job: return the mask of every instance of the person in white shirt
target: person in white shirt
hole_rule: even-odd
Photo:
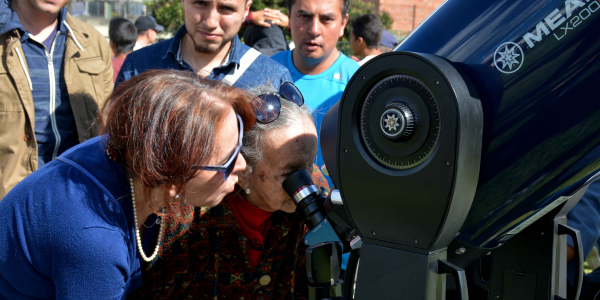
[[[350,37],[350,42],[353,55],[359,59],[358,64],[362,66],[365,62],[382,53],[378,47],[382,37],[383,26],[378,16],[374,14],[368,13],[369,14],[364,14],[357,17],[352,21]]]
[[[135,25],[138,31],[138,36],[135,45],[133,49],[134,51],[142,48],[155,42],[158,33],[163,31],[164,27],[157,24],[155,20],[151,17],[145,16],[141,16],[136,20]]]

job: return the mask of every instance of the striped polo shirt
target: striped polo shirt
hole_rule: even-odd
[[[66,150],[78,143],[78,136],[75,122],[69,99],[66,83],[64,79],[63,57],[65,50],[65,44],[67,37],[67,29],[64,23],[66,16],[66,7],[60,11],[55,32],[45,41],[40,42],[33,39],[33,35],[25,31],[21,41],[23,50],[27,63],[32,86],[32,92],[35,114],[35,133],[38,149],[38,168],[56,157]]]

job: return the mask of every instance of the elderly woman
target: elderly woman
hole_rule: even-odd
[[[242,152],[248,164],[245,174],[241,177],[238,189],[217,206],[211,209],[196,210],[192,224],[187,231],[180,227],[179,233],[170,234],[156,260],[143,270],[144,285],[129,298],[136,299],[308,299],[308,287],[305,260],[306,247],[303,242],[306,231],[295,211],[296,206],[280,185],[292,173],[300,169],[314,170],[312,162],[317,152],[317,133],[309,110],[304,104],[300,94],[291,83],[285,83],[280,90],[281,97],[268,91],[261,91],[255,107],[266,108],[256,110],[257,124],[244,137]]]
[[[199,78],[191,72],[173,71],[150,71],[126,81],[112,94],[103,127],[106,135],[92,139],[73,148],[35,172],[16,186],[0,203],[0,299],[121,299],[142,284],[141,266],[155,258],[164,223],[149,216],[154,212],[168,211],[161,216],[171,214],[172,219],[178,219],[171,208],[184,199],[193,206],[215,206],[233,189],[238,180],[237,172],[245,170],[245,159],[239,155],[243,128],[250,128],[254,122],[253,110],[248,103],[248,94],[241,90]],[[145,228],[160,222],[158,233],[149,234]]]

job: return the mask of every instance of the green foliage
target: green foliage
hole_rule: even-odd
[[[251,6],[251,10],[254,11],[258,11],[264,9],[265,7],[275,9],[277,9],[286,14],[287,14],[287,11],[286,0],[253,0],[253,2]]]
[[[349,57],[350,57],[353,55],[350,43],[349,41],[338,41],[337,45],[336,43],[336,48],[345,55]]]
[[[176,0],[151,0],[145,2],[148,10],[158,23],[165,27],[165,32],[173,34],[184,24],[184,16],[181,2]],[[374,3],[361,0],[352,0],[349,9],[349,21],[344,31],[344,35],[340,40],[339,47],[340,45],[344,53],[350,52],[350,47],[348,43],[351,25],[351,20],[362,14],[369,13],[376,13],[376,8]],[[251,8],[252,11],[262,10],[266,7],[280,10],[284,13],[287,13],[286,0],[253,0]],[[393,22],[392,18],[386,11],[378,14],[382,22],[384,29],[389,30]],[[287,38],[290,40],[289,32],[287,32]],[[243,27],[240,34],[243,34]]]
[[[184,16],[181,1],[177,0],[150,0],[145,2],[148,10],[158,23],[165,27],[165,32],[173,34],[184,24]],[[254,0],[251,7],[252,12],[264,9],[266,7],[280,10],[284,13],[287,13],[286,0]],[[243,34],[244,27],[242,28],[241,34]]]
[[[379,16],[382,22],[383,26],[384,29],[390,31],[392,25],[394,21],[393,19],[387,12],[383,11],[383,12],[379,14]]]
[[[351,20],[362,14],[369,13],[376,13],[376,8],[374,2],[365,2],[362,0],[351,0],[349,8],[349,21],[344,30],[344,36],[340,38],[340,44],[344,49],[349,51],[350,47],[348,43],[343,43],[349,40],[351,24]],[[284,13],[287,13],[286,0],[253,0],[251,8],[252,11],[262,10],[266,7],[280,10]],[[378,14],[382,22],[384,29],[389,30],[393,22],[392,18],[386,11]],[[288,40],[292,40],[289,32],[286,32],[286,36]]]
[[[155,18],[157,23],[165,27],[165,32],[170,33],[174,35],[179,28],[184,24],[184,16],[181,1],[165,0],[154,0],[152,1],[148,1],[145,3],[149,12],[151,12],[151,15]]]
[[[393,20],[391,16],[387,12],[377,13],[375,5],[373,2],[365,2],[362,0],[351,0],[349,8],[349,20],[344,30],[344,36],[340,38],[337,44],[338,50],[343,53],[348,57],[352,56],[351,46],[350,46],[349,42],[351,27],[352,20],[357,17],[363,14],[370,13],[377,14],[382,22],[384,30],[390,30]]]
[[[377,14],[380,18],[382,22],[384,30],[389,30],[393,22],[392,18],[387,12],[377,13],[375,5],[373,2],[365,2],[362,0],[352,0],[349,7],[349,20],[346,26],[344,32],[344,36],[339,41],[349,41],[352,20],[360,15],[364,14],[369,13]]]

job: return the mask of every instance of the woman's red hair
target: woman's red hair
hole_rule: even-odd
[[[245,130],[249,130],[254,125],[255,119],[249,101],[253,96],[245,91],[237,88],[227,86],[220,82],[201,78],[190,71],[162,70],[151,70],[135,76],[119,85],[112,94],[104,109],[104,114],[99,118],[101,131],[107,134],[111,145],[118,150],[128,173],[141,179],[145,186],[144,197],[151,208],[156,212],[158,207],[166,206],[170,215],[174,217],[167,192],[170,187],[176,186],[181,195],[185,193],[183,186],[198,172],[193,165],[207,165],[214,151],[217,137],[230,107],[242,118]],[[152,203],[149,191],[155,188],[162,189],[164,203]]]

